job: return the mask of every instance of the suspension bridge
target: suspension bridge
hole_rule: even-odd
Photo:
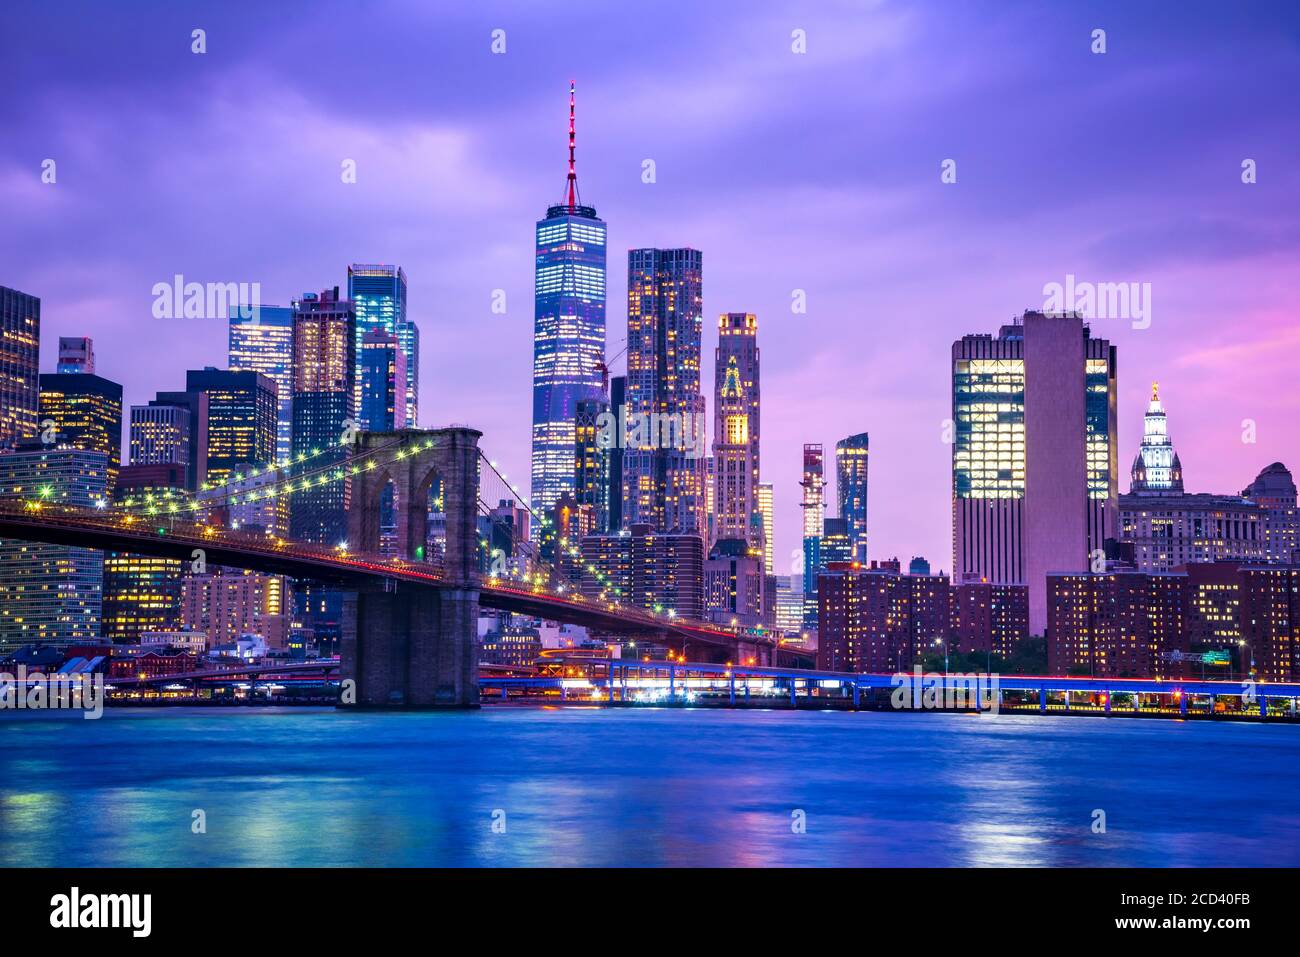
[[[540,529],[548,525],[477,445],[481,433],[463,426],[441,429],[356,434],[346,446],[316,450],[202,489],[197,498],[178,491],[154,492],[79,508],[48,486],[0,498],[0,537],[177,559],[197,569],[211,565],[249,569],[337,586],[345,592],[340,675],[356,682],[358,704],[372,706],[467,707],[479,702],[475,646],[479,606],[574,625],[671,649],[682,659],[791,667],[811,667],[811,654],[760,630],[731,629],[633,605],[595,566],[583,570],[596,584],[585,593],[543,558],[536,541],[511,528],[512,561],[497,573],[490,560],[494,499],[516,502]],[[335,543],[297,541],[279,534],[233,528],[225,519],[235,506],[264,505],[333,482],[346,483],[348,536]]]

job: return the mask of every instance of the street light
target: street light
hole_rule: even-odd
[[[1238,645],[1249,652],[1249,666],[1246,677],[1248,677],[1254,674],[1256,665],[1253,653],[1253,648],[1245,639],[1239,639]],[[1244,655],[1241,663],[1245,664]]]
[[[933,644],[936,646],[943,646],[944,652],[944,662],[945,660],[944,671],[945,675],[947,674],[949,669],[948,648],[946,641],[941,638],[935,638]]]

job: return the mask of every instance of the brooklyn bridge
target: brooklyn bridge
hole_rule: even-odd
[[[587,595],[543,557],[534,542],[515,542],[525,559],[513,573],[485,573],[479,522],[492,517],[493,489],[518,497],[494,462],[478,447],[481,433],[469,427],[357,434],[341,455],[303,459],[253,488],[237,480],[205,498],[159,497],[87,508],[62,504],[45,489],[0,501],[0,537],[121,552],[260,571],[335,586],[344,591],[340,675],[355,682],[356,705],[367,707],[474,707],[480,699],[475,637],[480,607],[589,628],[599,634],[631,637],[702,663],[743,662],[751,666],[812,667],[812,654],[761,631],[731,628],[635,606],[612,588]],[[218,517],[225,506],[277,498],[327,482],[348,482],[350,487],[347,540],[331,546],[227,527]],[[447,526],[438,552],[427,550],[430,489],[438,488]],[[392,488],[391,540],[381,549],[381,501]]]

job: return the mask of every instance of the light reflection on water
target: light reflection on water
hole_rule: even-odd
[[[540,709],[511,707],[469,713],[383,714],[297,709],[110,709],[100,721],[21,712],[0,715],[0,865],[124,866],[547,865],[1217,866],[1300,865],[1300,727],[1123,719],[743,711]],[[207,834],[191,833],[193,810],[206,812]],[[1106,834],[1092,832],[1093,809],[1105,810]],[[794,810],[806,814],[806,834],[791,832]],[[496,809],[505,812],[505,834],[491,830]]]

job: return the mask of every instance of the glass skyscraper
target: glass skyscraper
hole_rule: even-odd
[[[379,328],[369,330],[362,340],[358,366],[360,370],[360,403],[358,419],[371,431],[391,431],[403,428],[407,422],[405,410],[406,390],[405,357],[397,337]]]
[[[0,285],[0,448],[13,447],[17,442],[37,436],[38,387],[38,366],[40,323],[40,298]]]
[[[294,328],[293,457],[319,454],[312,461],[320,466],[346,457],[348,450],[340,443],[347,427],[345,422],[355,414],[355,313],[350,302],[340,299],[338,286],[319,295],[307,294],[294,303]],[[335,545],[345,540],[350,483],[347,478],[295,491],[291,499],[291,536],[303,541]]]
[[[54,445],[94,450],[106,454],[108,463],[107,486],[109,492],[113,489],[121,463],[122,407],[122,386],[92,373],[70,373],[40,374],[39,418],[42,429],[53,429]]]
[[[207,394],[206,478],[209,483],[224,484],[249,467],[267,468],[274,461],[277,435],[277,391],[275,383],[262,373],[251,371],[235,371],[207,368],[187,371],[186,392]],[[169,394],[159,393],[160,400]]]
[[[10,652],[26,644],[40,643],[58,647],[95,642],[99,638],[103,577],[103,553],[89,548],[0,539],[0,651]],[[83,507],[104,499],[107,493],[107,456],[101,451],[72,448],[44,448],[28,442],[29,448],[0,455],[0,496]]]
[[[689,248],[667,249],[631,249],[628,254],[628,325],[626,411],[630,420],[641,424],[626,440],[623,459],[623,527],[646,522],[654,531],[707,535],[706,498],[705,400],[700,390],[702,322],[702,252]]]
[[[401,267],[381,264],[353,264],[348,267],[348,298],[355,312],[355,344],[356,366],[354,374],[358,420],[364,430],[379,431],[381,427],[370,423],[361,398],[363,341],[369,331],[379,329],[397,338],[404,357],[404,418],[391,428],[416,427],[418,400],[419,339],[418,329],[407,313],[407,278]]]
[[[606,279],[606,224],[598,218],[595,207],[579,204],[574,166],[572,94],[571,90],[570,133],[570,166],[566,201],[548,208],[545,218],[536,223],[535,264],[535,302],[531,476],[531,505],[543,513],[550,510],[562,493],[575,491],[575,426],[579,402],[600,401],[604,396],[606,328],[605,321]]]
[[[1118,486],[1116,350],[1107,340],[1094,338],[1079,316],[1026,312],[1022,319],[1001,328],[997,337],[971,334],[954,343],[952,354],[953,422],[953,582],[970,580],[1029,585],[1029,634],[1043,635],[1047,624],[1047,573],[1087,571],[1118,527]]]
[[[228,366],[231,371],[254,371],[262,373],[277,384],[277,405],[276,459],[280,461],[287,459],[291,449],[291,410],[293,359],[292,344],[292,308],[260,305],[253,308],[251,317],[240,316],[241,308],[232,308],[229,321]]]
[[[850,546],[850,560],[867,565],[867,511],[869,436],[865,432],[849,436],[836,444],[837,498],[839,517],[845,520]]]
[[[803,459],[801,489],[803,565],[804,627],[810,629],[817,628],[818,612],[817,579],[819,570],[822,564],[821,547],[825,524],[824,459],[824,449],[820,443],[811,443],[803,445]]]
[[[762,520],[766,545],[764,552],[764,565],[765,573],[769,576],[774,575],[774,553],[775,549],[774,526],[774,488],[771,482],[760,482],[757,487],[757,493],[758,507]]]

